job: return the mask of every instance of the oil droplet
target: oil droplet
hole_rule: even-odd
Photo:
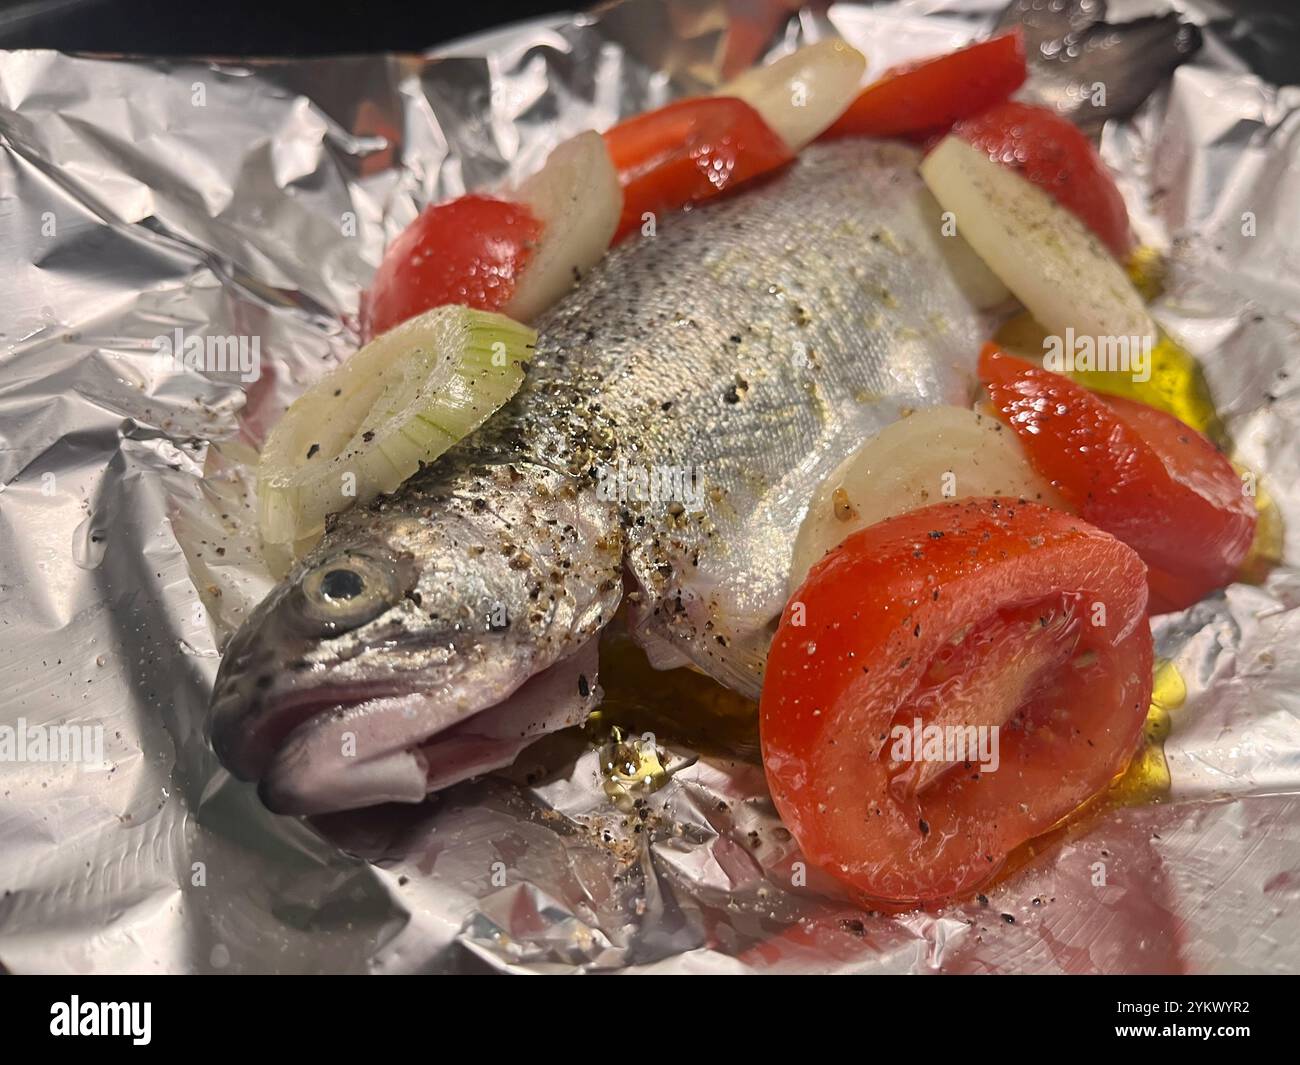
[[[1144,300],[1149,303],[1163,294],[1168,272],[1167,260],[1160,250],[1150,245],[1141,245],[1133,249],[1124,265],[1129,278]]]
[[[102,563],[106,549],[106,532],[96,524],[94,514],[88,514],[79,524],[73,534],[72,552],[74,563],[81,568],[90,570],[96,568]]]
[[[1150,352],[1150,372],[1148,380],[1136,381],[1132,372],[1102,369],[1073,371],[1067,376],[1095,391],[1137,401],[1166,412],[1207,436],[1222,449],[1228,446],[1228,436],[1218,414],[1207,382],[1198,360],[1175,340],[1162,331]]]
[[[1185,682],[1174,663],[1162,660],[1155,667],[1151,703],[1144,726],[1143,745],[1124,773],[1117,778],[1106,794],[1110,802],[1117,805],[1137,805],[1160,800],[1169,791],[1171,779],[1164,753],[1164,744],[1172,728],[1172,713],[1185,703],[1187,691]]]
[[[676,740],[699,751],[757,760],[759,752],[758,704],[727,689],[692,668],[655,670],[621,624],[607,626],[600,644],[600,676],[604,695],[596,716],[605,728],[615,724],[630,733],[654,732],[658,737]]]
[[[587,727],[589,735],[597,735],[603,730],[607,737],[601,748],[600,755],[604,792],[621,810],[631,811],[637,799],[658,790],[668,782],[669,775],[660,758],[657,745],[652,734],[629,736],[621,727],[604,722],[598,711],[588,719]]]
[[[1251,476],[1254,486],[1254,501],[1258,517],[1254,540],[1238,574],[1240,580],[1249,583],[1262,583],[1270,570],[1282,560],[1284,528],[1280,510],[1261,477],[1256,474]],[[1243,481],[1249,470],[1234,461],[1234,466],[1243,477]]]

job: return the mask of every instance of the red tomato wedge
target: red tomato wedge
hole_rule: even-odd
[[[944,131],[956,121],[1007,99],[1025,81],[1027,74],[1023,37],[1019,29],[952,53],[891,68],[879,80],[866,87],[823,137],[858,135],[877,137],[921,136]]]
[[[1090,228],[1118,259],[1124,258],[1133,245],[1125,202],[1107,168],[1087,137],[1070,121],[1046,108],[1007,100],[958,122],[952,131],[962,139],[987,153],[994,161],[1010,166],[1052,196]]]
[[[620,123],[603,134],[624,191],[623,212],[614,242],[641,228],[645,214],[661,215],[718,195],[750,179],[790,162],[795,157],[790,149],[749,104],[731,97],[703,97],[683,100]]]
[[[775,805],[810,862],[845,882],[865,901],[892,907],[938,904],[971,893],[994,876],[1014,849],[1047,830],[1109,784],[1135,752],[1148,709],[1152,684],[1152,639],[1146,622],[1145,568],[1131,548],[1068,514],[1035,504],[976,497],[912,510],[853,534],[815,566],[784,612],[769,655],[759,713],[763,759]],[[996,759],[949,746],[946,738],[970,726],[997,729]]]
[[[1067,378],[1032,365],[987,344],[980,355],[979,372],[998,416],[1017,433],[1031,464],[1077,508],[1079,515],[1133,547],[1151,569],[1152,606],[1155,613],[1185,607],[1233,580],[1252,543],[1258,513],[1233,467],[1208,439],[1169,414],[1126,399],[1098,396]]]
[[[428,309],[448,304],[464,304],[480,310],[499,310],[512,297],[516,283],[542,233],[542,225],[525,206],[479,195],[467,195],[448,203],[430,206],[389,246],[363,303],[362,325],[363,341],[375,336]]]

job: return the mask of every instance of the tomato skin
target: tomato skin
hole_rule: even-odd
[[[977,43],[956,52],[891,68],[878,80],[864,89],[838,120],[822,136],[828,138],[856,135],[878,137],[922,137],[944,132],[956,121],[1007,99],[1025,81],[1027,74],[1023,36],[1018,28],[1012,32]]]
[[[718,195],[750,179],[789,163],[794,157],[790,149],[749,104],[731,97],[702,97],[682,100],[617,124],[603,135],[623,187],[625,205],[613,243],[640,229],[645,213],[661,215]]]
[[[1125,202],[1108,170],[1086,135],[1067,119],[1047,108],[1008,100],[959,121],[953,129],[955,135],[987,153],[992,160],[1011,167],[1052,196],[1093,231],[1117,259],[1125,258],[1133,244]]]
[[[1011,850],[1046,830],[1103,788],[1123,769],[1138,744],[1150,700],[1152,655],[1143,565],[1131,549],[1073,517],[1037,504],[978,498],[932,505],[888,519],[852,535],[814,567],[785,610],[770,652],[760,706],[763,759],[773,799],[809,862],[847,883],[864,900],[893,907],[937,904],[971,893],[997,873]],[[1067,643],[1034,661],[1003,696],[1032,714],[1032,727],[1001,727],[999,769],[982,773],[959,765],[923,790],[900,789],[886,754],[895,717],[911,723],[910,698],[956,635],[988,627],[1058,599],[1079,608]],[[1015,640],[974,645],[967,665],[994,659],[983,690],[996,695],[1001,676],[1016,675]]]
[[[1075,382],[1007,354],[989,343],[980,354],[979,370],[997,415],[1017,433],[1032,464],[1076,507],[1080,516],[1132,546],[1151,569],[1152,608],[1159,612],[1186,607],[1233,580],[1253,541],[1257,513],[1233,467],[1208,439],[1169,414],[1123,398],[1097,396]]]
[[[543,227],[525,206],[479,195],[467,195],[451,202],[427,207],[389,246],[362,303],[362,340],[368,340],[429,309],[448,304],[464,304],[480,310],[500,310],[513,295],[515,283],[541,237]]]

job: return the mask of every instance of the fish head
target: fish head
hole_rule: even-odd
[[[557,713],[567,724],[580,721],[595,684],[594,635],[615,610],[621,591],[617,550],[600,554],[601,538],[579,496],[548,471],[523,471],[514,467],[480,474],[471,482],[432,498],[410,491],[378,506],[349,511],[256,609],[226,647],[214,690],[209,723],[213,749],[236,777],[258,781],[264,803],[280,813],[315,813],[395,801],[419,801],[431,789],[511,761],[526,739],[555,726]],[[576,673],[547,706],[534,705],[545,675],[558,665],[591,675],[584,685]]]

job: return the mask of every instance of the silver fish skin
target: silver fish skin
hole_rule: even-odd
[[[986,327],[966,282],[974,260],[916,174],[918,152],[897,144],[851,140],[811,147],[782,175],[665,222],[658,233],[615,249],[538,323],[540,337],[521,391],[486,426],[384,499],[334,518],[325,538],[250,617],[226,650],[213,698],[210,731],[218,755],[238,777],[259,781],[264,802],[280,812],[306,813],[422,798],[425,792],[509,763],[537,735],[579,721],[596,701],[595,637],[614,615],[627,586],[632,628],[659,666],[689,662],[739,692],[758,695],[766,651],[782,608],[794,538],[814,488],[861,441],[914,408],[971,399],[975,358]]]

